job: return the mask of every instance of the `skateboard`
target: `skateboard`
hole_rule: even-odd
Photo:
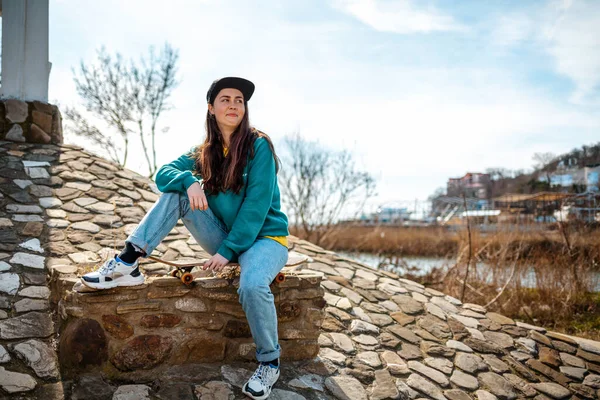
[[[178,278],[187,286],[191,285],[195,278],[191,272],[194,267],[203,266],[208,259],[205,259],[197,262],[181,263],[163,260],[159,258],[148,255],[147,259],[174,267],[174,269],[168,274],[172,277]],[[235,268],[239,274],[239,263],[229,263],[226,265],[233,274],[230,278],[235,277]],[[285,281],[285,273],[279,272],[273,281],[275,283],[281,283]]]
[[[191,272],[191,270],[195,267],[177,267],[176,265],[175,269],[170,272],[170,276],[173,277],[179,278],[184,284],[189,285],[193,282],[194,278],[194,277]]]
[[[203,266],[208,259],[201,259],[196,262],[188,263],[180,262],[180,263],[163,260],[149,255],[148,259],[174,267],[175,269],[171,271],[169,275],[178,278],[187,286],[191,285],[195,278],[194,274],[191,272],[194,267],[199,266]],[[310,257],[290,250],[286,264],[282,271],[278,274],[274,280],[275,284],[284,282],[287,274],[294,274],[298,269],[302,269],[302,264],[312,259]],[[77,292],[96,292],[102,290],[88,287],[80,281],[74,285],[73,289]],[[235,273],[239,274],[239,264],[231,264],[227,265],[235,268],[229,268],[233,275],[225,278],[232,279],[235,277]]]

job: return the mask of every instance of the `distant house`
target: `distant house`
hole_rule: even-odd
[[[460,197],[464,195],[468,198],[486,199],[489,198],[491,183],[490,175],[482,173],[466,173],[462,178],[450,178],[447,183],[447,196],[452,197]]]
[[[344,223],[361,222],[359,223],[369,225],[386,224],[401,224],[409,220],[412,214],[413,213],[406,208],[386,207],[379,207],[376,211],[368,214],[362,214],[358,220],[351,220],[341,221]]]
[[[382,208],[379,208],[376,213],[374,213],[371,217],[381,223],[395,223],[402,222],[410,218],[411,212],[406,208],[399,208],[386,207]]]
[[[585,187],[587,191],[595,192],[600,190],[599,182],[600,172],[600,166],[590,166],[582,168],[570,168],[566,167],[560,163],[556,171],[548,175],[543,175],[538,178],[539,181],[546,182],[550,179],[550,185],[556,187],[570,188],[574,185]]]
[[[585,180],[587,191],[592,192],[596,192],[600,191],[600,165],[593,167],[584,167],[585,173]]]

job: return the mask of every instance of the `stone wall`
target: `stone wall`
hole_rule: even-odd
[[[37,101],[26,102],[14,99],[9,99],[0,102],[0,140],[8,140],[17,142],[21,142],[45,144],[62,144],[63,140],[62,121],[61,113],[57,107],[53,105]]]
[[[157,368],[190,363],[208,363],[239,360],[254,360],[255,349],[247,322],[236,292],[240,278],[229,280],[213,277],[197,278],[191,286],[185,286],[178,278],[166,277],[147,278],[146,283],[140,286],[84,293],[69,289],[79,280],[73,275],[74,267],[56,265],[53,269],[52,292],[58,295],[58,310],[61,317],[60,328],[59,356],[63,377],[68,378],[84,371],[101,371],[110,378],[135,380],[157,375]],[[279,334],[283,360],[298,360],[315,358],[319,350],[318,341],[325,303],[320,285],[322,276],[314,273],[288,275],[284,282],[271,284],[279,319]]]
[[[10,101],[0,102],[1,130],[18,124],[24,131],[23,138],[13,136],[12,141],[0,141],[0,397],[59,399],[72,383],[61,375],[61,364],[68,371],[106,371],[114,376],[150,374],[151,379],[157,378],[163,365],[173,362],[193,362],[200,357],[191,343],[187,351],[181,347],[182,340],[195,338],[197,349],[201,339],[218,338],[225,343],[223,358],[254,355],[250,337],[222,337],[226,331],[245,328],[233,281],[204,280],[189,291],[176,279],[161,277],[169,270],[164,264],[144,263],[141,268],[148,277],[148,283],[140,288],[89,294],[67,293],[78,280],[77,276],[97,267],[104,251],[121,247],[126,236],[137,224],[159,196],[152,191],[150,180],[73,146],[65,145],[27,143],[33,138],[27,131],[39,117],[37,111],[46,109],[42,103],[27,103]],[[282,344],[289,358],[308,356],[316,352],[320,300],[310,297],[322,291],[314,277],[305,275],[300,278],[291,278],[281,287],[273,287],[282,320]],[[110,360],[124,346],[136,347],[136,343],[160,348],[166,355],[162,363],[153,368],[126,372],[117,369]],[[180,223],[157,248],[157,255],[169,260],[201,259],[207,256]],[[132,326],[133,336],[122,338],[111,326],[120,327],[123,321]],[[140,303],[153,308],[123,311],[123,307]],[[59,347],[65,337],[76,337],[71,348]],[[189,312],[189,304],[204,304],[206,311]],[[83,357],[75,365],[69,364],[72,353]],[[101,364],[86,361],[98,359],[107,361]],[[144,369],[155,361],[142,361]],[[212,295],[230,299],[223,300],[207,297]],[[59,363],[57,352],[66,359]],[[10,104],[20,107],[20,115]],[[155,343],[156,335],[165,338]],[[57,313],[59,301],[61,316]]]
[[[59,152],[71,150],[66,147],[0,141],[0,398],[13,393],[17,396],[26,391],[31,398],[54,398],[53,393],[61,393],[62,385],[54,346],[55,334],[54,314],[49,301],[50,291],[47,285],[47,267],[48,253],[45,248],[48,230],[44,223],[44,210],[52,193],[51,187],[57,184],[50,176],[50,163],[55,161]]]

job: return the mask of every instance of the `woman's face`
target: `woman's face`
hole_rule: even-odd
[[[214,101],[214,104],[208,104],[209,110],[215,117],[218,125],[225,128],[234,129],[240,124],[245,113],[244,99],[241,91],[231,88],[225,88],[218,93]]]

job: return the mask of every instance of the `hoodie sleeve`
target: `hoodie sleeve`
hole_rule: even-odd
[[[201,177],[193,174],[195,163],[192,149],[188,152],[172,162],[162,166],[157,173],[155,181],[159,190],[162,192],[180,192],[185,193],[190,186],[196,182],[201,182]]]

